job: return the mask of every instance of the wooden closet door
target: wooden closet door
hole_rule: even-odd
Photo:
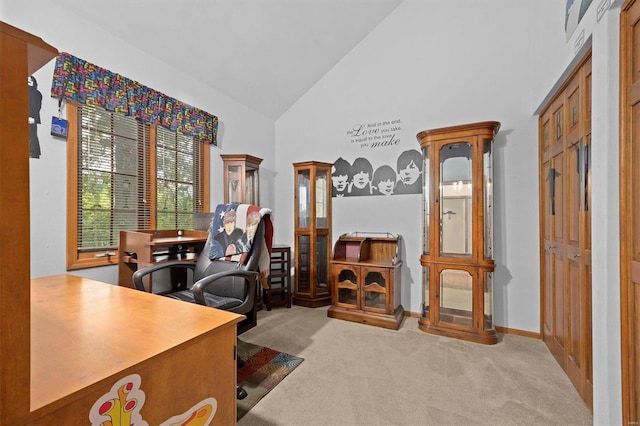
[[[591,333],[591,265],[589,188],[588,182],[590,158],[590,89],[591,62],[589,59],[581,68],[578,74],[565,89],[568,113],[566,146],[567,156],[567,209],[566,213],[567,227],[567,238],[566,255],[568,295],[567,329],[569,340],[567,347],[567,373],[587,404],[591,406],[592,402]]]
[[[542,337],[551,352],[567,374],[587,405],[592,407],[591,286],[591,249],[589,201],[590,119],[590,86],[591,64],[589,55],[581,64],[540,118],[540,164],[541,260]]]
[[[640,1],[626,1],[621,16],[621,77],[620,180],[621,272],[621,328],[623,425],[637,425],[640,420]]]
[[[547,127],[543,132],[542,177],[541,188],[544,188],[544,196],[541,203],[544,234],[541,246],[543,250],[542,271],[544,285],[543,310],[543,339],[556,359],[563,359],[565,354],[566,334],[566,318],[565,309],[566,303],[565,252],[564,231],[565,227],[564,202],[565,159],[564,136],[565,132],[564,119],[564,99],[560,98],[551,105],[548,112],[543,117],[543,121]]]

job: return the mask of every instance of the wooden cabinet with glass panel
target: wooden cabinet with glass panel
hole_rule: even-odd
[[[225,203],[238,203],[259,205],[259,169],[262,159],[250,155],[242,154],[220,154],[223,160],[224,172],[224,199]]]
[[[329,264],[331,245],[331,170],[332,164],[314,161],[294,163],[294,223],[295,243],[294,247],[295,273],[293,304],[309,307],[316,307],[329,305],[331,301],[329,274]]]
[[[367,324],[396,330],[400,327],[404,314],[404,310],[400,303],[401,275],[400,236],[386,233],[376,234],[355,232],[340,236],[335,244],[331,266],[332,290],[332,305],[327,312],[329,317]]]
[[[494,267],[493,252],[493,213],[492,141],[500,126],[499,122],[489,121],[422,131],[417,136],[422,149],[424,165],[423,212],[423,251],[420,260],[423,270],[423,306],[418,328],[426,332],[488,344],[496,343],[498,339],[493,324],[493,295],[492,284]]]

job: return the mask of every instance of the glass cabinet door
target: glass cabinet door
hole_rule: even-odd
[[[357,309],[359,304],[358,297],[359,292],[358,288],[359,284],[358,275],[358,268],[347,266],[340,266],[340,270],[336,274],[334,278],[337,292],[336,297],[337,295],[336,305],[348,308]]]
[[[327,199],[328,179],[328,171],[316,171],[315,193],[316,213],[316,228],[326,228],[328,223],[327,216]]]
[[[325,293],[329,293],[329,267],[328,244],[328,239],[326,235],[316,235],[315,260],[315,278],[316,290],[315,294]]]
[[[227,193],[228,203],[242,203],[242,184],[241,175],[242,173],[240,165],[230,165],[227,169],[227,178],[228,182],[227,189]]]
[[[298,227],[303,228],[309,227],[310,221],[310,210],[309,210],[311,203],[310,196],[311,198],[310,185],[310,170],[300,170],[297,174],[298,202],[298,206],[297,210],[298,214],[297,218],[298,222]]]
[[[422,278],[423,280],[422,295],[423,299],[422,309],[422,313],[421,317],[426,319],[430,319],[430,307],[431,301],[430,278],[431,280],[430,272],[431,268],[429,267],[423,266]]]
[[[310,247],[310,237],[307,235],[299,235],[297,239],[298,254],[297,255],[298,267],[296,273],[297,273],[296,277],[298,282],[297,290],[301,293],[310,294],[311,276]]]
[[[467,270],[445,269],[440,274],[440,304],[439,309],[440,317],[438,321],[466,327],[472,327],[473,301],[473,295],[472,288],[473,282],[472,277]]]
[[[387,300],[386,296],[387,292],[388,276],[388,271],[383,270],[381,269],[377,270],[373,268],[362,268],[364,277],[363,288],[363,309],[366,310],[376,312],[385,313],[387,308]]]
[[[259,173],[258,169],[248,168],[245,172],[245,190],[246,198],[245,196],[246,203],[250,204],[259,205]]]
[[[484,231],[484,257],[487,259],[493,259],[493,174],[492,139],[485,139],[483,142],[483,169],[484,201],[483,205]]]
[[[430,234],[431,222],[430,224],[431,217],[430,213],[431,207],[430,208],[432,186],[431,185],[432,178],[430,175],[430,155],[428,147],[424,147],[423,150],[423,224],[423,254],[428,255],[430,251]]]
[[[440,175],[441,179],[440,192],[440,255],[470,256],[472,244],[472,188],[471,179],[472,163],[471,159],[472,149],[469,143],[464,142],[444,145],[440,151]]]

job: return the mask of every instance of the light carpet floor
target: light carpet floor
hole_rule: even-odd
[[[242,340],[302,357],[305,361],[268,394],[238,422],[238,426],[261,425],[329,425],[333,426],[366,425],[589,425],[593,423],[592,415],[542,341],[516,335],[503,335],[497,345],[484,345],[428,334],[419,330],[417,318],[405,318],[401,328],[397,331],[335,319],[327,318],[327,307],[314,309],[294,306],[258,311],[258,326],[241,335]]]

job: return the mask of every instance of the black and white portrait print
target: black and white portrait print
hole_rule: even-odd
[[[374,165],[372,161],[363,157],[356,158],[352,163],[341,157],[333,162],[332,173],[332,197],[368,196],[384,196],[404,194],[421,194],[423,181],[423,158],[421,152],[415,149],[410,149],[399,154],[394,163]]]

